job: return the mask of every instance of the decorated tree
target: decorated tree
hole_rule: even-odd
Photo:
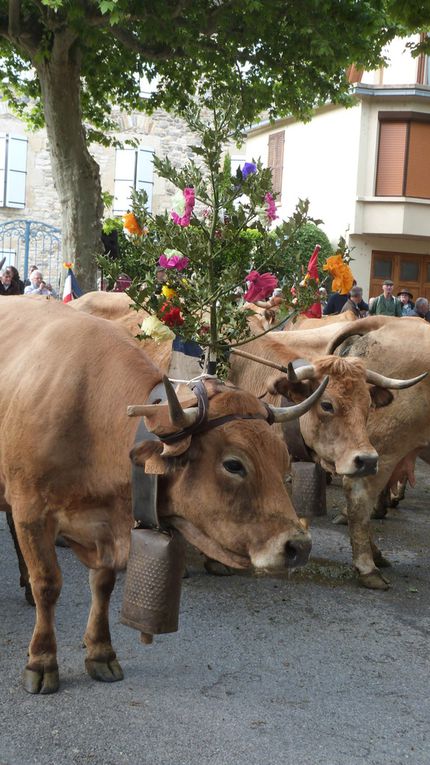
[[[194,157],[181,169],[174,168],[168,158],[154,160],[157,173],[179,189],[173,200],[173,209],[155,217],[147,211],[145,192],[134,193],[132,210],[123,218],[128,238],[126,262],[99,259],[104,271],[114,281],[126,267],[133,281],[127,292],[138,307],[144,309],[151,315],[142,322],[142,335],[161,340],[177,335],[196,342],[205,350],[212,361],[224,359],[227,347],[244,343],[250,336],[248,318],[252,311],[243,304],[267,299],[280,283],[287,307],[294,300],[294,311],[302,310],[316,299],[316,281],[309,280],[300,288],[311,252],[302,253],[301,259],[288,256],[288,240],[296,241],[305,224],[311,225],[307,202],[301,202],[293,216],[287,221],[276,223],[278,219],[270,172],[258,162],[246,162],[232,175],[230,156],[223,149],[232,137],[237,141],[242,137],[237,128],[237,102],[224,92],[205,91],[200,104],[187,107],[181,114],[200,142],[192,147]],[[296,284],[294,297],[290,290]]]
[[[111,110],[117,106],[126,110],[149,108],[140,95],[139,78],[159,76],[159,88],[151,104],[169,109],[187,101],[204,75],[211,72],[226,91],[240,95],[240,114],[249,121],[264,108],[277,115],[290,114],[307,118],[315,106],[326,101],[347,101],[349,92],[344,70],[351,62],[366,68],[379,66],[381,47],[400,30],[388,0],[371,3],[366,0],[303,0],[287,3],[280,0],[264,3],[253,0],[199,0],[138,2],[129,0],[0,0],[0,88],[12,107],[31,126],[38,128],[46,123],[54,180],[61,204],[64,258],[75,262],[78,279],[85,290],[95,286],[96,267],[95,254],[99,245],[103,209],[99,168],[87,148],[93,139],[108,144],[110,131],[116,129]],[[413,17],[413,25],[421,23],[425,12],[421,6]]]

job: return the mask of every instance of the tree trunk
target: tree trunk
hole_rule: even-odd
[[[54,182],[59,197],[62,214],[63,261],[74,263],[74,269],[79,285],[83,291],[95,289],[97,272],[96,254],[101,251],[101,220],[103,208],[99,167],[88,150],[82,118],[80,95],[81,88],[80,75],[80,53],[69,30],[55,33],[50,59],[34,61],[40,81]]]

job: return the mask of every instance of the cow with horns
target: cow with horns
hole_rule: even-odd
[[[163,376],[136,343],[112,323],[74,311],[62,304],[13,298],[0,304],[0,325],[3,329],[3,360],[0,371],[0,492],[2,509],[12,511],[17,537],[29,573],[36,609],[36,621],[24,675],[24,688],[31,693],[53,693],[59,685],[53,612],[61,589],[61,575],[55,551],[55,536],[61,532],[79,559],[90,569],[92,603],[85,633],[86,669],[92,678],[107,682],[123,679],[123,674],[111,644],[108,609],[117,571],[127,564],[131,519],[129,452],[136,434],[136,421],[126,416],[127,405],[144,402]],[[188,389],[183,406],[165,378],[169,404],[148,405],[144,410],[146,425],[159,439],[134,446],[131,457],[139,464],[155,458],[163,468],[159,490],[159,513],[165,523],[178,527],[185,537],[204,553],[234,567],[272,570],[305,564],[310,550],[310,538],[295,513],[283,482],[289,466],[288,450],[269,424],[300,417],[322,396],[327,380],[305,401],[286,409],[267,406],[251,394],[211,379],[204,380],[208,398],[207,426],[194,433],[192,424],[197,416],[196,399]],[[183,437],[172,446],[168,437],[184,430]]]

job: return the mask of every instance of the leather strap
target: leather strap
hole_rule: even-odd
[[[159,528],[160,526],[157,511],[158,487],[158,476],[146,473],[144,466],[132,464],[132,509],[134,518],[137,526],[143,528]],[[158,436],[148,430],[145,425],[143,416],[136,431],[135,444],[145,440],[159,441]],[[155,404],[165,400],[166,396],[164,385],[161,381],[154,387],[149,396],[147,402],[149,404]]]

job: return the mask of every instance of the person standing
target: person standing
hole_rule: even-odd
[[[374,300],[369,309],[369,315],[382,315],[398,317],[402,317],[402,304],[399,299],[392,295],[394,286],[393,281],[386,279],[382,285],[383,292]]]
[[[413,296],[411,292],[409,292],[406,288],[402,288],[397,294],[397,296],[402,304],[402,316],[410,316],[415,307],[413,300]]]
[[[408,316],[416,316],[421,318],[430,323],[430,318],[429,301],[423,297],[419,297],[416,301],[414,310]]]
[[[11,295],[20,295],[20,290],[19,285],[14,282],[13,280],[11,271],[7,268],[5,269],[0,278],[0,295],[4,296]]]
[[[357,318],[361,318],[365,316],[368,310],[368,305],[362,300],[363,292],[362,288],[357,286],[353,286],[350,291],[348,299],[345,304],[341,310],[341,313],[348,311],[352,311]]]

